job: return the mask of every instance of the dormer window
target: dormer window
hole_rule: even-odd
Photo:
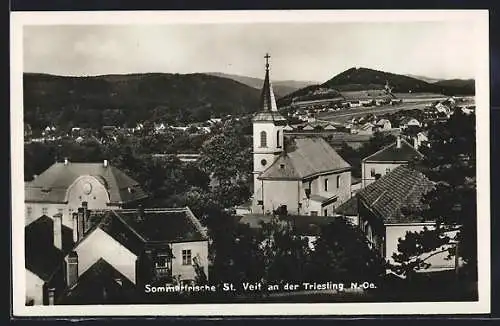
[[[265,131],[261,131],[260,136],[260,147],[267,147],[267,133]]]

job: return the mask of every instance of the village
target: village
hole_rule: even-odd
[[[458,256],[458,245],[470,240],[459,236],[467,223],[460,217],[475,212],[475,206],[467,201],[475,191],[473,138],[475,109],[473,99],[456,96],[426,99],[417,103],[393,95],[388,84],[376,95],[344,96],[340,99],[295,102],[289,107],[278,108],[269,74],[270,66],[267,55],[259,108],[252,114],[226,115],[191,124],[173,125],[160,121],[144,121],[133,127],[106,125],[98,130],[76,126],[64,130],[53,124],[35,132],[25,123],[25,146],[34,146],[30,157],[25,158],[25,235],[27,288],[25,305],[39,305],[167,302],[237,302],[241,300],[272,300],[274,293],[246,293],[241,284],[248,282],[278,283],[283,282],[371,282],[372,288],[341,291],[337,288],[312,291],[329,302],[346,300],[367,301],[398,300],[397,295],[419,287],[429,295],[440,292],[444,300],[469,298],[475,270],[474,254]],[[180,292],[162,296],[151,295],[143,290],[156,285],[215,286],[222,289],[226,282],[237,285],[234,294],[214,290],[212,295]],[[449,166],[464,174],[463,178],[444,190],[438,178],[455,174]],[[40,173],[29,173],[44,150],[47,154],[46,168]],[[437,215],[436,208],[451,194],[461,194]],[[404,248],[421,248],[419,241],[427,234],[434,240],[421,251]],[[452,277],[454,291],[443,287],[443,278]],[[400,300],[429,300],[429,297],[409,296],[407,292]],[[287,300],[302,300],[297,295],[311,295],[306,290],[295,295],[291,292]],[[449,173],[442,177],[435,168],[448,165]],[[465,133],[445,137],[443,128],[449,133]]]

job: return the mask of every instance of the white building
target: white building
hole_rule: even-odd
[[[351,194],[351,166],[341,158],[338,154],[323,138],[317,137],[310,138],[304,137],[285,139],[282,134],[287,123],[286,119],[278,112],[271,83],[269,79],[269,66],[266,62],[266,73],[262,93],[261,111],[254,116],[253,125],[254,191],[252,211],[258,214],[269,214],[278,209],[284,209],[291,214],[302,215],[331,215],[336,207],[350,198]]]

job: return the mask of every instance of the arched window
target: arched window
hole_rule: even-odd
[[[260,147],[267,147],[267,135],[265,131],[261,131],[260,136]]]
[[[278,129],[277,134],[277,148],[280,148],[281,147],[280,140],[280,132]]]

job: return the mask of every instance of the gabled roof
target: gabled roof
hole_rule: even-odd
[[[354,216],[358,215],[358,197],[354,196],[350,198],[350,199],[343,203],[335,209],[335,213],[340,214],[346,216]]]
[[[362,160],[364,162],[408,162],[416,158],[421,158],[424,156],[419,152],[411,145],[405,140],[401,138],[401,145],[399,149],[397,146],[397,141],[373,154],[367,157]]]
[[[55,270],[62,264],[62,260],[64,256],[73,246],[73,235],[71,229],[63,225],[62,228],[62,250],[57,248],[53,245],[54,241],[53,228],[53,219],[44,215],[39,218],[25,227],[25,267],[30,271],[45,281],[49,281]]]
[[[79,277],[77,283],[60,295],[57,299],[56,304],[108,304],[131,303],[136,297],[136,288],[134,284],[102,258],[96,262]]]
[[[403,125],[408,123],[412,121],[413,120],[417,121],[417,123],[419,122],[418,119],[411,117],[404,117],[400,120],[400,124],[404,124]]]
[[[422,221],[422,216],[414,216],[425,207],[421,201],[424,194],[434,189],[434,183],[427,178],[424,174],[420,172],[405,166],[400,166],[358,192],[357,195],[362,203],[372,211],[382,222],[387,224],[394,223],[400,223]],[[415,212],[406,217],[405,210]]]
[[[63,163],[55,163],[32,181],[25,184],[25,201],[30,202],[46,202],[63,203],[65,199],[67,189],[75,180],[81,176],[92,176],[98,179],[106,188],[109,194],[111,203],[125,203],[145,198],[147,196],[138,183],[120,170],[110,165],[106,166],[102,163],[76,163],[68,162],[67,164]]]
[[[338,171],[349,170],[351,167],[323,138],[319,137],[316,138],[312,137],[310,138],[296,138],[291,140],[291,143],[286,145],[284,155],[278,159],[266,170],[259,176],[259,179],[273,180],[274,179],[282,179],[287,176],[292,179],[299,180],[321,174]]]
[[[197,219],[187,207],[182,208],[146,209],[142,214],[137,210],[118,210],[114,212],[147,242],[154,241],[177,242],[198,241],[207,240],[207,235],[205,230]]]

